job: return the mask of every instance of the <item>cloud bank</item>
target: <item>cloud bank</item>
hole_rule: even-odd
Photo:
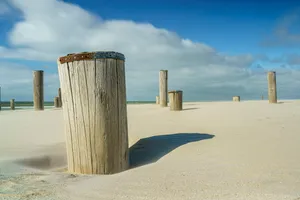
[[[257,57],[250,54],[236,55],[227,55],[218,51],[206,44],[191,41],[165,29],[157,28],[150,24],[124,20],[104,20],[98,15],[89,12],[76,5],[56,0],[33,1],[29,0],[9,0],[10,5],[19,11],[23,19],[15,23],[8,36],[10,46],[0,46],[0,57],[11,59],[15,58],[27,60],[53,61],[55,69],[56,59],[60,56],[70,53],[86,51],[107,50],[119,51],[126,56],[126,79],[128,100],[154,100],[158,92],[158,72],[162,69],[169,69],[169,89],[183,89],[185,100],[229,100],[234,95],[240,95],[244,99],[257,99],[263,94],[267,95],[266,69],[256,64]],[[5,81],[9,82],[8,87],[1,78],[0,84],[10,89],[6,96],[19,94],[20,86],[24,88],[21,96],[31,99],[31,85],[32,71],[24,66],[4,65],[0,62],[0,69]],[[285,98],[300,98],[299,70],[292,68],[278,69],[278,95]],[[46,76],[48,91],[46,99],[52,100],[59,84],[56,72]],[[289,62],[296,64],[300,61],[297,58]],[[18,76],[13,73],[18,70]]]

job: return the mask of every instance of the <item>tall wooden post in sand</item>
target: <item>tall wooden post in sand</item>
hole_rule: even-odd
[[[70,54],[59,58],[58,63],[58,68],[62,94],[64,121],[66,140],[68,167],[69,171],[74,173],[93,174],[111,174],[120,172],[128,169],[129,165],[128,131],[127,120],[125,71],[125,58],[123,54],[115,52],[84,52],[86,53]]]
[[[44,72],[42,70],[38,70],[33,72],[33,91],[34,109],[37,110],[43,110],[44,108]]]
[[[240,102],[240,96],[233,96],[233,101],[236,102]]]
[[[169,91],[168,93],[169,97],[170,109],[172,111],[178,111],[182,110],[182,91],[178,90],[176,91]]]
[[[159,96],[156,96],[156,104],[160,104],[160,100]]]
[[[15,99],[11,99],[10,102],[10,106],[11,110],[15,110]]]
[[[60,106],[60,102],[59,97],[55,97],[54,100],[54,106],[55,108],[59,108]]]
[[[58,91],[58,96],[59,100],[58,98],[59,104],[58,102],[58,107],[62,107],[62,99],[61,92],[61,88],[59,88]]]
[[[160,106],[163,107],[167,107],[167,103],[168,87],[168,70],[160,70],[159,75],[159,90]]]
[[[277,97],[276,80],[276,73],[275,71],[271,71],[270,73],[269,71],[267,76],[268,82],[268,93],[269,103],[277,103]]]

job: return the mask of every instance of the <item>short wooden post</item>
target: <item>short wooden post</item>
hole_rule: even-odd
[[[10,102],[10,106],[11,110],[15,110],[15,99],[11,99]]]
[[[160,100],[159,96],[156,96],[156,104],[160,104]]]
[[[160,70],[159,77],[159,90],[160,106],[163,107],[167,107],[167,100],[168,96],[167,98],[168,92],[168,70]]]
[[[264,96],[262,94],[261,99],[262,100],[264,100]]]
[[[61,88],[59,88],[58,91],[59,102],[58,107],[62,107],[62,99],[61,92]]]
[[[175,90],[177,91],[170,91],[168,92],[169,98],[170,110],[173,111],[178,111],[182,110],[182,105],[183,99],[182,101],[183,97],[182,99],[183,95],[181,94],[184,93],[180,90]]]
[[[272,71],[268,72],[268,77],[267,75],[268,83],[268,95],[269,103],[277,103],[277,97],[276,80],[276,73],[275,71]]]
[[[233,101],[238,102],[240,102],[240,96],[233,96]]]
[[[111,174],[121,172],[129,168],[129,160],[127,115],[125,71],[125,58],[123,54],[115,52],[84,52],[86,53],[70,54],[59,58],[58,62],[58,66],[62,95],[64,119],[68,164],[69,171],[74,173],[91,174]]]
[[[44,72],[42,70],[38,70],[33,72],[33,91],[34,109],[37,110],[44,110]]]
[[[59,97],[55,97],[54,100],[54,106],[55,108],[59,108],[60,106]]]

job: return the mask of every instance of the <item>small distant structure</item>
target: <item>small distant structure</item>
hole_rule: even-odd
[[[59,88],[58,91],[58,96],[59,100],[58,98],[59,103],[58,101],[58,107],[62,107],[62,101],[61,88]]]
[[[262,95],[261,98],[261,100],[264,100],[264,95]]]
[[[60,106],[59,97],[58,96],[54,98],[54,106],[55,108],[59,108]]]
[[[11,99],[10,102],[10,106],[11,110],[15,110],[15,99]]]
[[[233,96],[233,101],[236,102],[240,102],[240,96]]]
[[[156,104],[160,104],[160,100],[159,96],[156,96]]]
[[[173,111],[181,111],[182,109],[183,96],[183,92],[180,90],[173,90],[175,91],[170,91],[168,92],[169,98],[170,110]]]

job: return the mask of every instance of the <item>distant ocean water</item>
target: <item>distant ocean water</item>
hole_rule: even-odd
[[[15,108],[16,110],[25,109],[32,109],[33,107],[33,102],[27,101],[16,101],[15,104]],[[155,103],[155,101],[127,101],[127,104],[151,104]],[[2,110],[10,110],[10,102],[4,101],[5,102],[1,102],[1,106]],[[54,102],[44,102],[44,109],[49,109],[53,108],[54,104]]]

